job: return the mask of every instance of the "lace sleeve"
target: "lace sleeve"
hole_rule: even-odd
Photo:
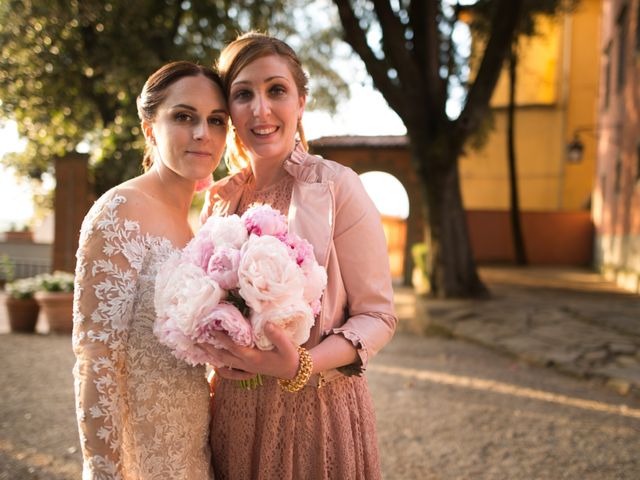
[[[123,395],[124,349],[126,344],[128,328],[133,311],[137,279],[141,264],[139,257],[143,247],[138,224],[134,222],[121,220],[117,214],[117,207],[125,202],[125,198],[118,195],[98,200],[83,222],[77,256],[74,313],[73,348],[77,359],[74,369],[76,410],[84,462],[82,479],[121,479],[121,432],[127,409],[126,400]]]

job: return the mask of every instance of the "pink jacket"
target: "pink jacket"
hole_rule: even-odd
[[[363,187],[358,175],[350,169],[335,162],[311,155],[298,146],[284,165],[285,170],[295,178],[288,215],[289,230],[312,243],[317,261],[327,269],[328,284],[322,299],[322,309],[306,346],[311,347],[319,343],[324,336],[339,333],[352,342],[357,349],[362,364],[339,368],[341,372],[347,374],[359,373],[365,369],[369,360],[392,338],[397,321],[394,311],[393,293],[386,244],[379,213]],[[233,214],[236,210],[243,191],[242,187],[250,173],[248,168],[216,182],[208,192],[202,216]]]

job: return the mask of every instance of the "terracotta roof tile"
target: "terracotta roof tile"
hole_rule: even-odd
[[[408,147],[408,138],[404,135],[368,136],[348,135],[342,136],[328,136],[322,137],[309,141],[310,146],[320,148],[324,147],[343,148],[374,147],[403,148]]]

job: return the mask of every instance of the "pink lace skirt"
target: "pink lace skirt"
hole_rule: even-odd
[[[341,377],[329,383],[321,389],[307,387],[294,394],[283,391],[274,378],[266,377],[262,386],[250,391],[241,389],[235,381],[220,379],[216,380],[211,431],[212,456],[216,480],[271,479],[277,480],[296,479],[362,479],[371,480],[381,478],[375,427],[375,415],[365,376],[359,377]]]

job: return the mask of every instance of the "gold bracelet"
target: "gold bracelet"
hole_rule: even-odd
[[[313,367],[313,361],[309,352],[304,348],[299,346],[297,350],[299,355],[299,366],[295,377],[290,380],[282,379],[278,379],[278,383],[282,389],[288,392],[293,393],[297,392],[305,386],[311,376]]]

